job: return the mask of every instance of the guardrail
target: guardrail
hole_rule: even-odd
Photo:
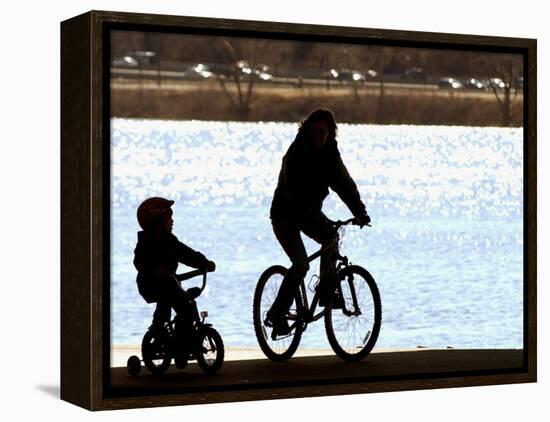
[[[362,81],[339,80],[320,78],[280,76],[274,76],[267,80],[257,78],[255,82],[262,85],[281,85],[294,87],[298,88],[303,87],[329,87],[333,88],[342,87],[353,87],[354,85],[359,88],[378,88],[382,85],[380,80]],[[136,69],[112,67],[111,70],[111,77],[127,79],[150,79],[155,81],[164,80],[199,81],[214,80],[219,76],[213,73],[211,77],[206,78],[197,73],[191,72],[187,70],[167,70],[135,68]],[[476,92],[480,93],[492,91],[488,88],[484,89],[479,89],[461,86],[457,88],[440,86],[436,83],[430,81],[426,82],[397,81],[393,78],[388,81],[382,81],[384,88],[395,89],[428,90],[443,90],[451,92]],[[231,83],[233,76],[223,75],[218,75]],[[247,81],[248,75],[242,75],[243,81]]]
[[[192,80],[193,81],[211,79],[216,79],[216,75],[209,78],[202,77],[198,74],[194,75],[181,71],[142,69],[111,68],[111,73],[112,77],[135,79],[145,78],[150,79]],[[293,77],[273,77],[268,80],[257,79],[255,83],[266,84],[277,84],[297,87],[304,86],[325,86],[330,85],[331,87],[344,86],[353,86],[354,84],[359,87],[369,87],[373,88],[381,86],[379,81],[354,82],[343,80],[332,80],[320,79]],[[417,83],[410,83],[384,82],[384,86],[390,88],[429,89],[438,89],[438,85],[425,83],[421,84]],[[231,81],[230,77],[224,76],[227,80]],[[247,77],[243,74],[243,79]]]

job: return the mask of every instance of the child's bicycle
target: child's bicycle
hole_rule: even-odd
[[[220,334],[209,324],[204,322],[208,315],[207,311],[198,312],[197,305],[195,300],[202,292],[206,285],[206,272],[202,270],[195,270],[191,272],[175,275],[179,282],[203,274],[202,287],[193,287],[186,290],[190,297],[193,308],[193,328],[190,338],[178,339],[175,333],[175,318],[159,329],[151,325],[142,340],[141,349],[144,364],[152,374],[163,374],[169,367],[173,358],[178,369],[184,369],[189,361],[196,360],[200,368],[206,373],[211,374],[215,373],[222,367],[224,360],[224,346]],[[134,355],[127,360],[127,369],[130,375],[137,376],[141,370],[141,360],[138,356]],[[184,343],[188,345],[185,349],[180,346]]]
[[[358,361],[364,359],[373,348],[377,340],[381,326],[382,312],[380,294],[374,279],[366,269],[350,263],[347,258],[339,254],[339,242],[342,234],[340,229],[347,224],[355,223],[355,219],[333,222],[337,234],[329,245],[308,257],[309,262],[321,256],[321,253],[331,248],[330,255],[334,265],[327,265],[329,274],[321,276],[333,281],[329,300],[324,309],[315,313],[319,299],[318,282],[314,289],[314,296],[309,307],[304,280],[300,283],[290,310],[286,315],[291,330],[289,334],[280,337],[272,335],[272,328],[265,323],[267,313],[275,299],[282,281],[287,272],[285,267],[277,265],[268,268],[260,277],[256,287],[253,306],[253,319],[256,336],[263,353],[272,361],[282,361],[290,359],[297,349],[302,335],[309,323],[316,321],[324,316],[326,333],[330,344],[336,355],[347,361]],[[339,305],[334,302],[335,296],[341,298]]]

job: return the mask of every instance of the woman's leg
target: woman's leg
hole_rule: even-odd
[[[296,290],[301,280],[303,280],[309,268],[308,257],[302,240],[300,234],[300,229],[298,225],[294,223],[283,221],[272,220],[272,225],[275,236],[288,256],[292,264],[283,280],[276,298],[268,313],[270,318],[277,319],[285,315],[292,304]]]
[[[337,233],[330,221],[322,212],[317,218],[313,218],[303,223],[301,228],[306,235],[320,244],[323,249],[329,246],[334,242],[337,242]],[[320,305],[324,306],[330,293],[333,280],[328,279],[329,274],[334,274],[335,258],[333,255],[335,249],[329,248],[322,253],[320,259],[320,277],[318,289],[320,298]]]

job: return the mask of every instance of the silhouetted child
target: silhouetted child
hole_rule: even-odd
[[[207,259],[202,253],[195,251],[179,241],[177,237],[172,234],[173,221],[172,217],[173,213],[171,207],[174,201],[158,197],[147,198],[138,208],[137,217],[139,224],[143,230],[138,232],[138,240],[134,253],[134,265],[138,271],[137,282],[139,293],[149,303],[157,302],[156,309],[153,316],[153,327],[158,328],[171,319],[171,308],[176,311],[176,334],[182,338],[186,338],[186,334],[190,332],[193,322],[193,307],[189,304],[190,298],[175,277],[175,273],[179,263],[207,271],[214,271],[215,263]]]

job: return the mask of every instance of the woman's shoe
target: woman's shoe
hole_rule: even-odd
[[[290,334],[291,330],[287,319],[283,316],[274,316],[269,313],[264,321],[265,325],[273,328],[271,335],[272,340],[276,340],[276,336],[284,336]]]

